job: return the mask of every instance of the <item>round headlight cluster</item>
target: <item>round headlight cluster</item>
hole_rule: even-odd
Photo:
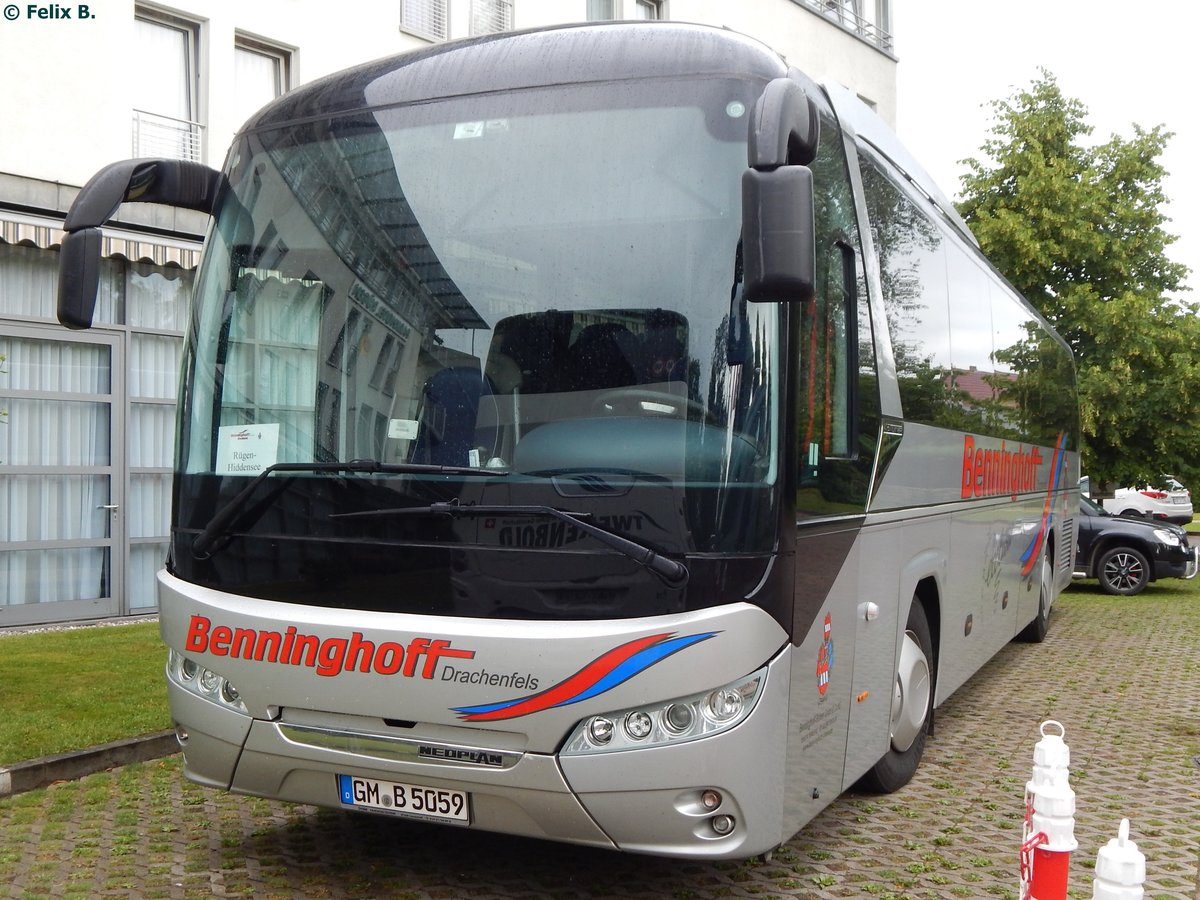
[[[611,741],[615,728],[614,724],[611,719],[599,716],[590,720],[588,724],[588,739],[599,747],[607,744]]]
[[[765,680],[766,670],[762,669],[738,681],[708,692],[661,703],[592,716],[578,724],[564,746],[563,755],[575,755],[629,749],[697,739],[727,730],[746,718],[753,708]]]
[[[744,705],[744,700],[740,690],[729,688],[724,688],[709,695],[704,708],[705,713],[716,723],[723,723],[731,721],[739,716]]]
[[[653,721],[648,713],[642,710],[637,710],[625,716],[624,728],[627,735],[634,740],[641,740],[649,736],[653,729]]]
[[[235,686],[221,675],[198,664],[171,648],[168,653],[167,674],[169,679],[191,693],[240,712],[248,712],[247,708]]]

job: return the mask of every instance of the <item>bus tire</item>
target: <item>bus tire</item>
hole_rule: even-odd
[[[1027,643],[1041,643],[1045,638],[1048,631],[1048,625],[1052,587],[1052,571],[1048,560],[1049,544],[1043,550],[1039,576],[1039,606],[1037,615],[1018,635],[1018,640]]]
[[[914,598],[910,608],[897,666],[892,707],[889,750],[857,783],[859,789],[874,793],[891,793],[911,781],[921,759],[932,716],[935,663],[931,634],[926,613],[920,601]]]

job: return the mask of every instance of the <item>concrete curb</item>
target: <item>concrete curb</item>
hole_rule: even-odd
[[[33,759],[0,768],[0,798],[46,786],[59,781],[75,779],[114,767],[162,757],[180,751],[173,729],[69,752]]]

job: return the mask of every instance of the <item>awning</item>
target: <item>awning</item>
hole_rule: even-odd
[[[119,257],[134,262],[144,262],[163,267],[177,267],[183,269],[195,269],[199,263],[201,243],[197,240],[138,232],[127,229],[105,227],[103,231],[101,252],[103,257]],[[58,249],[63,239],[62,221],[19,211],[0,209],[0,244],[23,245],[46,250]]]

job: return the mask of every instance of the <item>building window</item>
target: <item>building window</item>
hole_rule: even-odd
[[[807,7],[833,21],[861,39],[887,52],[892,52],[891,17],[892,0],[798,0]]]
[[[637,0],[634,4],[632,18],[639,20],[658,20],[663,18],[662,4],[661,0]]]
[[[445,40],[447,36],[447,0],[401,0],[400,6],[402,30],[433,40]]]
[[[471,0],[471,35],[484,35],[512,30],[513,24],[513,0]]]
[[[588,21],[606,21],[616,19],[616,13],[614,7],[614,0],[587,0],[587,6],[586,17]]]
[[[290,86],[290,52],[264,43],[240,37],[235,38],[234,57],[234,110],[239,124],[246,121],[252,114],[288,90]]]
[[[133,156],[166,157],[200,161],[202,152],[202,126],[199,120],[199,32],[197,24],[140,10],[135,15],[136,72],[133,80]]]

